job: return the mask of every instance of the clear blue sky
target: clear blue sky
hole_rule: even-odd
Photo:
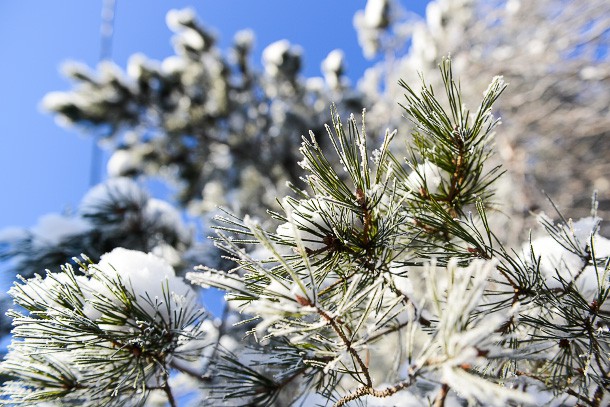
[[[89,174],[92,140],[74,130],[67,130],[56,125],[52,117],[39,111],[39,102],[47,92],[70,89],[70,85],[57,71],[63,61],[73,59],[93,66],[97,63],[100,45],[100,26],[102,1],[64,0],[46,1],[20,0],[0,2],[0,194],[0,229],[9,226],[33,226],[41,215],[75,207],[89,187]],[[112,57],[122,68],[131,54],[141,52],[154,59],[162,59],[172,54],[170,43],[171,34],[164,21],[168,9],[192,6],[206,25],[216,29],[223,50],[230,44],[234,33],[243,28],[252,28],[256,34],[255,63],[260,64],[260,54],[266,45],[283,38],[303,46],[305,52],[304,71],[307,76],[320,76],[319,64],[333,48],[342,48],[347,56],[349,77],[358,78],[370,63],[362,57],[352,22],[354,11],[364,7],[366,1],[312,0],[305,1],[267,0],[180,1],[138,0],[117,0],[117,8]],[[427,0],[402,1],[410,10],[423,14]]]

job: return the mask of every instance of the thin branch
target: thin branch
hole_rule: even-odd
[[[372,386],[372,380],[370,376],[368,367],[362,360],[357,351],[353,349],[351,341],[346,337],[344,333],[339,326],[336,320],[320,308],[316,306],[317,311],[323,318],[327,320],[333,329],[341,339],[349,352],[354,358],[357,362],[361,369],[365,377],[367,386],[369,387]]]
[[[399,289],[393,284],[391,284],[390,289],[397,295],[402,297],[403,298],[402,302],[406,305],[411,304],[414,310],[414,313],[417,314],[418,310],[415,304],[403,291]],[[418,321],[423,326],[427,327],[431,325],[431,321],[427,319],[420,314]]]
[[[450,388],[447,384],[443,384],[440,390],[435,399],[434,406],[435,407],[444,407],[446,398]]]
[[[358,388],[357,390],[350,394],[345,396],[336,402],[333,407],[339,407],[343,406],[349,402],[360,398],[364,396],[369,395],[376,397],[383,398],[391,396],[399,391],[412,385],[414,381],[415,376],[409,377],[409,379],[399,383],[394,386],[390,387],[380,390],[375,389],[370,386],[366,386]]]
[[[167,382],[168,381],[166,381],[162,388],[166,395],[169,403],[171,407],[177,407],[177,405],[175,399],[171,390],[171,388]]]
[[[587,398],[585,396],[581,395],[572,389],[568,389],[567,388],[566,393],[591,406],[595,406],[594,402],[593,402]]]
[[[354,271],[345,277],[334,282],[328,286],[318,292],[318,296],[322,296],[333,289],[337,286],[341,284],[343,284],[347,281],[348,281],[356,275],[358,274],[358,271]]]

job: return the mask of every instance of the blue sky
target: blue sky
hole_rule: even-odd
[[[93,66],[98,62],[100,43],[100,26],[102,1],[65,0],[47,1],[20,0],[0,2],[0,189],[2,196],[0,203],[0,229],[9,226],[33,226],[41,215],[75,207],[89,187],[92,140],[77,131],[58,127],[51,116],[40,111],[39,102],[47,92],[70,89],[70,85],[57,71],[64,60],[77,60]],[[224,50],[230,44],[234,33],[243,28],[252,28],[256,34],[255,62],[260,65],[260,54],[266,45],[284,38],[304,47],[304,73],[308,76],[320,75],[319,64],[331,49],[340,48],[347,54],[348,76],[358,79],[369,64],[362,56],[352,24],[352,18],[355,11],[364,7],[365,1],[339,1],[317,0],[300,1],[270,0],[179,1],[117,0],[117,7],[112,57],[122,68],[131,54],[141,52],[154,59],[162,59],[172,54],[170,42],[171,34],[165,23],[165,13],[172,8],[193,7],[206,26],[214,28]],[[427,0],[402,1],[410,10],[423,14]]]

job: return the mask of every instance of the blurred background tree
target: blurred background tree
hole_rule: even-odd
[[[511,90],[497,103],[498,113],[506,125],[497,141],[500,159],[509,172],[499,186],[498,200],[507,215],[508,238],[513,240],[530,225],[523,223],[529,212],[547,204],[543,190],[563,212],[581,218],[589,213],[592,191],[598,190],[600,215],[607,220],[610,209],[610,168],[606,158],[610,145],[610,3],[602,1],[572,1],[550,0],[531,2],[516,0],[499,1],[439,0],[428,4],[425,20],[408,25],[412,45],[404,56],[395,58],[396,36],[388,33],[401,31],[402,22],[394,23],[390,20],[387,26],[370,34],[365,30],[360,31],[361,43],[370,44],[370,53],[378,52],[387,57],[366,72],[359,86],[374,103],[369,108],[371,115],[381,125],[397,126],[400,109],[394,101],[402,92],[397,83],[399,79],[414,80],[420,71],[428,78],[442,55],[451,54],[457,75],[470,86],[464,90],[468,101],[485,90],[488,75],[503,75]]]

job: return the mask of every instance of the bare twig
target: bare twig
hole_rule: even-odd
[[[166,381],[162,388],[166,395],[169,403],[171,407],[177,407],[177,405],[175,399],[171,390],[171,388]]]
[[[434,406],[435,407],[444,407],[446,398],[450,388],[447,384],[443,384],[440,390],[435,399]]]
[[[408,379],[393,386],[380,390],[375,389],[371,386],[367,386],[361,387],[352,393],[343,397],[334,404],[334,407],[339,407],[343,406],[349,402],[357,399],[364,396],[369,395],[376,397],[383,398],[391,396],[399,391],[412,385],[414,381],[414,375]]]
[[[327,314],[324,310],[316,306],[316,310],[322,317],[328,321],[332,328],[337,334],[343,342],[346,347],[348,351],[356,361],[360,367],[365,377],[367,386],[370,388],[372,385],[372,380],[370,376],[369,370],[366,364],[362,360],[360,356],[357,351],[353,349],[351,341],[348,339],[336,320],[336,319]]]

